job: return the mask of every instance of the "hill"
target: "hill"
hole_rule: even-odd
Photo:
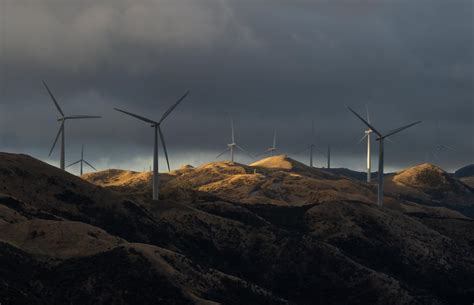
[[[345,177],[361,181],[367,181],[367,173],[365,172],[360,172],[345,168],[325,168],[324,171],[329,172],[336,175]],[[376,172],[372,172],[371,176],[373,180],[377,179],[377,174]]]
[[[461,178],[474,177],[474,164],[470,164],[461,168],[456,171],[455,170],[454,176],[458,178]]]
[[[473,189],[474,189],[474,177],[463,177],[465,178],[460,178],[460,179],[463,183],[467,185]]]
[[[301,206],[313,203],[340,200],[356,200],[370,203],[374,198],[370,187],[343,177],[336,176],[319,169],[312,168],[282,155],[282,156],[269,157],[248,166],[236,163],[224,162],[214,162],[197,167],[175,176],[164,183],[163,189],[181,189],[198,191],[231,201],[249,204],[264,204]]]
[[[385,177],[386,188],[387,192],[394,194],[403,199],[434,206],[442,206],[457,210],[469,216],[474,216],[474,193],[471,188],[458,179],[436,166],[428,163],[424,163]]]
[[[454,174],[455,177],[460,179],[461,181],[473,189],[474,189],[474,164],[472,164],[461,168],[457,170]]]
[[[293,166],[289,168],[271,167],[264,163],[254,166],[217,162],[194,168],[187,167],[169,174],[164,190],[168,190],[160,202],[154,202],[141,194],[123,192],[126,188],[118,189],[114,186],[98,186],[59,170],[28,156],[0,153],[0,257],[0,296],[5,304],[290,304],[459,304],[471,302],[474,295],[474,223],[471,218],[443,207],[433,207],[393,198],[387,208],[379,208],[372,202],[373,189],[359,187],[359,183],[310,168]],[[229,187],[233,179],[241,179],[268,191],[275,185],[275,193],[262,195],[262,203],[241,201],[238,196],[248,194],[245,184]],[[301,203],[309,187],[318,200]],[[189,197],[177,201],[175,188],[181,188]],[[286,194],[291,197],[274,199],[275,194]],[[216,183],[221,183],[225,191],[221,191]],[[281,159],[291,164],[291,159]]]

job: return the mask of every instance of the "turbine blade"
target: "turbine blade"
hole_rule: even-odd
[[[368,105],[367,104],[365,105],[366,107],[367,120],[370,124],[371,123],[369,111]]]
[[[65,119],[95,119],[102,118],[101,116],[97,116],[83,115],[73,115],[65,117]]]
[[[440,136],[439,122],[437,119],[435,122],[435,129],[436,135],[435,133],[436,140],[436,144],[440,144],[441,141]]]
[[[238,145],[235,146],[240,150],[245,153],[252,158],[254,158],[254,156],[247,151],[243,149],[243,148]]]
[[[72,163],[66,166],[66,168],[67,168],[79,163],[80,162],[82,161],[80,160],[77,161]]]
[[[305,148],[301,150],[294,153],[295,154],[300,154],[311,148],[311,144],[310,146],[308,146]]]
[[[65,116],[64,113],[60,107],[56,99],[51,91],[44,80],[42,81],[44,86],[48,92],[55,105],[57,109],[63,118]]]
[[[150,119],[134,114],[117,108],[114,108],[115,110],[131,116],[151,124],[158,125],[159,123]]]
[[[388,138],[384,139],[391,143],[397,143],[395,141],[390,138]]]
[[[50,150],[49,155],[50,157],[52,153],[59,138],[59,137],[63,131],[64,126],[64,122],[63,120],[60,126],[57,134],[53,144]]]
[[[351,108],[349,107],[347,108],[355,115],[366,125],[374,132],[381,137],[382,137],[382,134],[378,131],[369,123],[364,119],[357,113]]]
[[[440,161],[440,160],[439,156],[432,151],[433,152],[431,152],[434,157],[439,161]]]
[[[160,137],[161,142],[164,150],[166,160],[168,168],[168,171],[170,171],[170,164],[169,162],[167,150],[164,137],[161,129],[159,125],[158,124],[158,129]]]
[[[390,132],[384,136],[380,136],[383,138],[386,138],[390,136],[400,132],[408,128],[418,124],[422,122],[421,121],[417,121],[417,122],[412,123],[402,127],[396,129]]]
[[[318,152],[325,157],[327,157],[325,153],[324,153],[315,146],[314,145],[314,149]]]
[[[457,150],[451,147],[446,145],[441,145],[444,147],[449,150],[455,151]]]
[[[258,157],[256,156],[261,156],[269,153],[268,149],[267,151],[265,151],[254,156]]]
[[[176,102],[164,113],[162,117],[159,121],[159,123],[161,123],[178,105],[178,104],[182,102],[190,92],[191,91],[188,91]]]
[[[231,122],[232,138],[232,143],[235,143],[235,139],[234,126],[233,120],[231,117]]]
[[[81,159],[83,159],[84,153],[84,144],[82,144],[81,155]]]
[[[216,160],[217,159],[224,154],[230,150],[230,148],[227,149],[218,155],[216,156]]]
[[[88,162],[89,161],[83,160],[84,162],[85,163],[90,167],[96,171],[98,170]]]
[[[277,134],[275,130],[274,134],[273,143],[273,147],[271,148],[276,148],[276,144]]]
[[[360,144],[366,137],[367,139],[367,134],[365,134],[357,143],[356,145]]]

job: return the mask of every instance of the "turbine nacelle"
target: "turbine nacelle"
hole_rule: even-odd
[[[61,137],[61,145],[60,168],[65,171],[65,137],[64,133],[65,125],[65,121],[69,119],[84,119],[101,118],[100,116],[80,115],[74,115],[66,116],[60,106],[55,97],[50,89],[47,85],[45,81],[42,82],[44,86],[48,92],[54,104],[60,115],[57,119],[58,122],[61,122],[59,129],[49,154],[50,157],[52,153],[59,138]]]
[[[228,148],[224,151],[217,155],[216,158],[217,159],[223,155],[228,152],[230,153],[230,161],[233,162],[234,162],[234,149],[241,150],[239,151],[243,152],[252,158],[254,157],[248,152],[238,145],[235,140],[235,136],[233,119],[231,117],[231,139],[232,143],[228,144],[227,145]]]
[[[189,90],[164,113],[159,121],[155,121],[150,119],[121,109],[115,108],[114,109],[127,115],[131,116],[144,122],[150,124],[151,127],[155,129],[154,132],[154,144],[153,167],[153,193],[152,197],[154,201],[159,199],[159,184],[158,161],[158,141],[160,138],[166,160],[169,172],[170,170],[170,165],[166,146],[164,136],[161,129],[160,125],[166,118],[186,97],[189,93]]]
[[[383,134],[371,125],[369,117],[367,117],[367,120],[363,118],[356,112],[352,108],[348,107],[348,109],[372,131],[378,136],[375,140],[379,142],[379,157],[378,180],[378,188],[377,201],[379,206],[383,206],[383,201],[384,191],[383,193],[384,185],[384,140],[391,136],[400,132],[408,128],[417,124],[421,123],[421,120],[401,127],[393,130],[385,134]]]

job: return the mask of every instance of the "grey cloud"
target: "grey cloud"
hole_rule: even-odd
[[[363,112],[366,102],[370,105],[374,122],[384,131],[418,119],[424,120],[422,125],[399,136],[388,150],[388,164],[395,168],[425,161],[425,153],[435,142],[435,121],[442,126],[439,137],[458,151],[444,156],[440,164],[450,169],[472,162],[474,147],[472,132],[473,126],[473,57],[472,1],[460,1],[447,3],[443,1],[206,1],[66,1],[21,1],[7,3],[7,24],[1,60],[3,93],[1,105],[0,139],[9,150],[31,152],[44,159],[56,128],[54,109],[39,81],[46,78],[69,112],[96,112],[105,115],[101,122],[71,124],[69,133],[71,152],[83,142],[91,144],[91,158],[102,158],[104,166],[122,165],[125,160],[145,160],[149,155],[151,135],[149,128],[110,109],[117,106],[158,118],[166,107],[189,88],[192,94],[163,125],[176,166],[190,160],[190,152],[201,155],[194,162],[210,161],[229,140],[229,115],[234,116],[241,145],[257,153],[270,145],[273,130],[277,128],[283,151],[294,152],[307,143],[311,120],[316,120],[317,139],[323,146],[332,143],[336,162],[349,167],[359,167],[358,159],[363,160],[363,147],[355,146],[364,127],[345,109],[349,104]],[[18,121],[19,116],[28,118],[28,122]]]

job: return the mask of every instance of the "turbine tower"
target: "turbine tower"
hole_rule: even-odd
[[[53,101],[55,106],[59,112],[60,116],[57,120],[61,123],[58,132],[51,149],[49,153],[49,157],[51,155],[60,136],[61,136],[61,141],[60,162],[60,168],[65,171],[65,124],[67,120],[74,119],[92,119],[101,118],[101,116],[79,115],[74,115],[66,116],[62,110],[52,92],[47,85],[45,81],[43,81],[43,84],[50,96]]]
[[[379,141],[379,153],[378,176],[378,204],[381,208],[383,205],[383,197],[384,179],[383,174],[384,176],[384,140],[391,136],[417,124],[421,123],[421,121],[418,121],[399,128],[393,130],[384,135],[378,131],[368,122],[364,119],[350,107],[347,108],[364,123],[368,127],[374,132],[378,135],[377,141]]]
[[[359,140],[358,144],[362,142],[365,139],[367,139],[367,182],[370,183],[371,181],[371,163],[372,165],[371,158],[371,137],[372,129],[368,129],[363,132],[365,133],[363,137]],[[366,118],[368,123],[371,123],[370,118],[368,107],[366,105],[366,110],[367,116]]]
[[[277,135],[276,131],[274,131],[273,144],[273,146],[269,148],[265,151],[257,155],[258,156],[266,154],[270,154],[270,156],[274,156],[277,150],[278,150],[276,145],[277,141]]]
[[[330,169],[331,167],[331,151],[330,146],[328,143],[327,154],[327,168]]]
[[[152,196],[153,200],[159,200],[159,184],[158,161],[158,134],[162,144],[166,159],[168,170],[170,170],[170,165],[164,138],[160,125],[165,119],[186,97],[190,93],[188,91],[164,113],[159,121],[155,121],[123,110],[116,108],[114,108],[115,110],[136,118],[147,123],[150,123],[152,128],[154,128],[154,144],[153,167],[153,192]]]
[[[80,176],[84,175],[83,174],[83,163],[84,163],[94,170],[97,171],[97,169],[93,166],[86,160],[84,158],[84,145],[82,145],[81,155],[81,159],[68,165],[66,168],[70,167],[76,164],[80,163]]]
[[[236,148],[247,154],[252,158],[253,158],[253,156],[245,150],[238,145],[235,141],[235,137],[234,124],[232,117],[231,120],[231,139],[232,143],[228,144],[227,143],[228,148],[217,156],[216,159],[228,152],[230,152],[231,160],[232,164],[234,161],[234,149]]]

